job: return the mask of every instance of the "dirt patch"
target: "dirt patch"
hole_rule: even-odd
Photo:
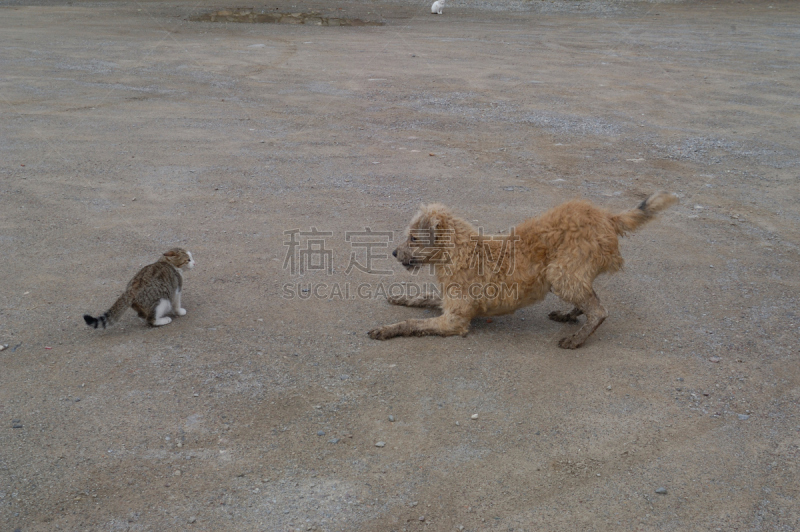
[[[431,16],[429,2],[287,0],[263,5],[265,10],[388,22],[384,27],[326,30],[306,24],[197,23],[185,19],[245,0],[116,2],[0,0],[0,345],[0,434],[0,531],[454,531],[793,531],[800,522],[800,280],[800,187],[798,2],[519,2],[468,0],[492,11],[449,5],[442,16]],[[474,321],[468,337],[372,340],[366,332],[376,326],[434,313],[388,305],[377,289],[433,281],[426,271],[413,277],[390,255],[420,203],[438,201],[493,234],[573,197],[587,198],[610,210],[629,209],[657,189],[679,193],[682,202],[620,243],[626,269],[594,284],[610,316],[580,350],[564,351],[555,344],[580,326],[547,320],[549,311],[570,309],[554,298],[507,316]],[[106,311],[138,269],[175,245],[191,250],[198,266],[185,275],[182,302],[188,313],[162,328],[149,328],[130,310],[113,329],[88,329],[80,315]],[[321,237],[332,268],[293,274],[290,264]]]
[[[367,21],[357,18],[326,17],[317,12],[296,12],[290,13],[272,12],[266,9],[246,8],[232,8],[220,10],[190,18],[191,21],[204,22],[264,23],[285,24],[302,24],[316,26],[381,26],[386,23],[380,21]]]

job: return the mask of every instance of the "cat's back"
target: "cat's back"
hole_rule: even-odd
[[[143,290],[160,292],[165,291],[170,292],[180,288],[182,283],[182,278],[180,272],[166,261],[160,260],[142,268],[131,280],[128,285],[128,290],[139,292]]]

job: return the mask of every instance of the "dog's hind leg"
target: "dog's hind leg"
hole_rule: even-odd
[[[422,294],[415,296],[410,296],[404,294],[397,296],[391,296],[387,297],[387,301],[391,304],[413,307],[428,308],[441,308],[442,302],[440,297],[435,294]]]
[[[590,295],[583,300],[577,303],[577,308],[583,312],[587,317],[587,321],[577,332],[570,336],[564,338],[559,341],[559,347],[567,349],[575,349],[581,346],[594,331],[601,325],[608,315],[608,313],[599,300],[595,292],[592,290]]]
[[[374,329],[369,332],[369,336],[373,339],[384,340],[399,336],[425,336],[434,335],[443,336],[466,335],[469,329],[470,319],[446,313],[441,316],[435,318],[423,319],[412,319]]]
[[[577,317],[584,313],[580,308],[576,306],[572,310],[568,312],[560,311],[553,311],[549,313],[548,318],[554,321],[560,322],[577,323]]]

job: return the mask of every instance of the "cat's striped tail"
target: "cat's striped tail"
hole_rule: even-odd
[[[108,311],[96,318],[86,313],[83,317],[87,325],[96,329],[100,327],[105,328],[114,324],[124,313],[131,304],[133,299],[132,294],[127,290],[112,306]]]

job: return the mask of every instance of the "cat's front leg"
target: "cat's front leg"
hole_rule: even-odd
[[[175,293],[173,301],[173,308],[175,309],[175,313],[179,316],[184,316],[188,312],[183,308],[181,306],[181,292],[179,288]]]

